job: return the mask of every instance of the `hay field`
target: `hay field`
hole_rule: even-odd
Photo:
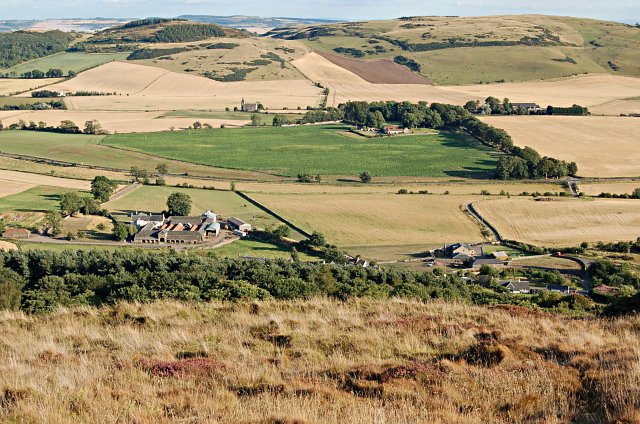
[[[134,211],[159,213],[167,208],[166,203],[168,197],[171,193],[179,192],[188,194],[192,201],[192,214],[200,214],[208,210],[212,211],[224,217],[237,217],[246,221],[258,228],[265,228],[270,225],[280,223],[276,219],[265,213],[243,199],[234,192],[228,191],[194,189],[151,186],[143,186],[120,198],[104,204],[103,206],[118,215],[128,215]]]
[[[640,201],[634,200],[603,199],[589,200],[579,199],[544,201],[522,198],[513,198],[509,199],[494,199],[475,202],[474,206],[479,213],[498,230],[503,238],[544,246],[576,246],[583,242],[609,242],[634,240],[640,236]]]
[[[426,195],[368,194],[267,194],[255,193],[250,196],[307,231],[321,231],[330,242],[351,250],[356,246],[396,246],[439,243],[461,241],[480,241],[484,239],[477,224],[465,215],[460,209],[462,205],[478,198],[480,196],[464,195],[452,195],[446,196]]]
[[[636,98],[634,99],[615,100],[598,105],[590,107],[590,112],[595,115],[611,115],[615,116],[623,114],[640,114],[640,99]]]
[[[35,79],[8,79],[0,78],[0,96],[7,96],[32,90],[59,82],[61,79],[54,78],[34,80]]]
[[[251,102],[261,101],[265,107],[272,109],[294,108],[318,105],[322,97],[322,90],[306,80],[248,81],[223,83],[199,76],[167,71],[157,67],[121,62],[113,62],[85,72],[70,80],[51,86],[52,90],[77,91],[81,90],[107,92],[116,92],[117,96],[71,97],[66,99],[67,107],[74,110],[127,111],[215,110],[222,110],[226,107],[239,107],[242,97]]]
[[[42,185],[47,186],[67,188],[79,190],[90,190],[90,183],[86,181],[42,175],[0,169],[0,184],[3,186],[7,183],[19,184],[23,184],[27,186],[35,186]],[[3,187],[0,187],[0,193],[2,193]]]
[[[527,116],[499,117],[495,116],[479,118],[484,122],[506,130],[512,137],[516,145],[533,147],[541,154],[578,163],[579,176],[608,177],[631,177],[640,176],[640,119],[620,117],[580,117],[558,116]]]
[[[35,186],[29,183],[23,182],[19,182],[13,181],[9,179],[5,179],[0,176],[0,198],[23,192]]]
[[[580,191],[590,196],[597,196],[601,193],[622,194],[631,194],[635,189],[640,188],[640,180],[635,181],[620,181],[610,182],[606,181],[590,182],[580,182],[578,185]]]
[[[27,122],[31,121],[38,122],[42,121],[50,125],[57,125],[63,120],[70,120],[83,129],[85,121],[94,120],[99,121],[103,129],[111,133],[124,133],[151,132],[188,129],[196,121],[210,125],[214,128],[219,128],[223,125],[228,126],[241,126],[250,122],[249,115],[245,115],[242,120],[232,119],[215,119],[203,118],[193,119],[189,117],[174,117],[164,116],[163,112],[128,112],[104,111],[57,110],[35,111],[0,111],[0,119],[5,126],[10,124],[17,123],[21,120]]]

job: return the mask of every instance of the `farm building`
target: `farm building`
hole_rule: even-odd
[[[165,218],[163,214],[159,214],[155,215],[150,213],[149,214],[141,213],[131,213],[130,219],[130,223],[138,228],[143,227],[150,223],[152,223],[160,225],[164,222]]]
[[[230,229],[235,230],[242,232],[248,232],[252,230],[252,228],[251,224],[247,223],[244,221],[238,218],[237,218],[232,217],[227,220],[227,223]]]
[[[521,109],[526,111],[530,113],[535,113],[542,112],[544,109],[539,105],[535,103],[511,103],[512,108],[515,109]]]
[[[259,108],[259,103],[246,103],[244,99],[244,97],[241,102],[241,111],[244,112],[257,112]]]
[[[508,261],[510,258],[508,254],[506,252],[502,251],[496,251],[491,254],[495,259],[497,259],[503,261]]]
[[[473,258],[478,257],[483,255],[482,246],[474,246],[464,243],[456,243],[451,245],[445,245],[443,249],[445,256],[455,259]]]
[[[410,133],[410,130],[401,126],[389,125],[383,127],[383,133],[387,135],[393,135],[406,134]]]
[[[134,237],[134,243],[171,243],[188,244],[201,243],[212,237],[218,236],[220,231],[220,224],[216,222],[217,215],[209,211],[200,216],[182,217],[177,216],[164,219],[161,222],[138,220],[142,225],[138,226],[139,230]]]
[[[30,238],[31,234],[30,230],[19,228],[8,228],[2,233],[2,237],[6,238],[19,239],[25,239]]]

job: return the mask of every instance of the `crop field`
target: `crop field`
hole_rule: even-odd
[[[213,118],[200,118],[194,119],[183,116],[164,116],[162,112],[132,112],[102,111],[54,110],[23,110],[21,111],[0,111],[0,118],[5,126],[23,121],[44,122],[50,125],[57,125],[64,120],[69,120],[75,123],[82,129],[86,121],[97,120],[104,130],[114,133],[150,132],[188,129],[196,120],[203,124],[208,124],[215,128],[223,126],[241,126],[250,123],[250,115],[239,116],[217,119]],[[20,98],[14,98],[18,101],[14,103],[20,103]]]
[[[31,61],[22,63],[14,67],[3,71],[11,73],[14,72],[19,75],[34,70],[39,70],[46,73],[49,69],[61,69],[66,76],[70,70],[77,73],[109,62],[125,59],[128,53],[91,53],[69,52],[65,52],[48,56]]]
[[[208,176],[217,178],[270,180],[278,179],[268,174],[216,168],[165,159],[145,154],[97,145],[102,136],[78,135],[71,135],[41,132],[21,131],[2,131],[0,135],[0,151],[8,153],[20,154],[87,165],[100,166],[129,170],[133,165],[152,172],[158,163],[168,163],[170,173]],[[213,182],[202,180],[201,185],[212,186]],[[101,176],[103,171],[93,171],[92,175],[98,172]],[[176,133],[166,133],[170,135]]]
[[[635,240],[640,234],[640,201],[634,200],[600,199],[594,200],[573,199],[567,200],[539,201],[521,198],[487,200],[473,203],[476,210],[497,229],[503,238],[544,246],[576,246],[583,242],[606,242]]]
[[[252,194],[252,197],[307,231],[321,231],[329,241],[347,249],[354,254],[359,252],[361,248],[366,249],[377,246],[398,247],[406,246],[412,253],[420,244],[426,246],[448,242],[465,241],[480,241],[484,239],[477,224],[460,210],[462,205],[480,197],[469,195],[413,195],[381,194]]]
[[[41,186],[31,188],[19,193],[0,198],[0,211],[5,212],[13,211],[20,212],[45,212],[52,209],[58,209],[61,195],[68,192],[77,192],[78,190],[68,188]]]
[[[635,189],[640,188],[640,179],[635,181],[628,181],[610,182],[606,181],[598,182],[582,182],[578,184],[579,190],[584,193],[590,196],[597,196],[602,193],[621,194],[632,194]]]
[[[512,137],[516,145],[532,147],[541,154],[577,162],[580,176],[607,177],[640,177],[640,119],[620,117],[580,117],[558,116],[515,116],[513,117],[481,117],[484,122],[506,130]]]
[[[53,90],[76,91],[80,90],[118,93],[114,96],[76,97],[66,98],[67,108],[76,110],[127,111],[222,110],[226,107],[239,107],[243,97],[249,102],[260,102],[268,109],[295,109],[318,105],[322,98],[322,90],[306,79],[262,81],[220,82],[200,76],[174,72],[152,66],[146,66],[132,63],[112,62],[82,73],[74,78],[52,86]]]
[[[319,54],[331,62],[354,73],[366,81],[371,83],[392,84],[431,84],[428,80],[412,72],[407,68],[389,59],[377,59],[367,61],[352,59],[329,53],[319,52]]]
[[[168,197],[171,193],[180,192],[188,194],[192,201],[192,214],[200,214],[208,210],[214,211],[224,217],[237,217],[246,221],[258,228],[265,228],[270,225],[280,223],[276,219],[266,214],[231,191],[225,191],[181,188],[149,186],[143,186],[120,198],[103,205],[108,209],[118,215],[128,215],[134,211],[159,213],[167,208],[166,203]]]
[[[463,135],[445,133],[429,135],[412,135],[358,140],[338,134],[347,127],[335,125],[322,126],[253,128],[205,130],[140,135],[128,134],[109,136],[101,142],[105,145],[115,146],[169,158],[207,165],[272,172],[293,176],[302,173],[344,175],[370,171],[374,176],[393,175],[453,176],[458,177],[488,177],[495,167],[495,153]]]
[[[34,187],[34,185],[29,183],[21,182],[16,182],[9,180],[5,180],[0,178],[0,198],[8,196],[22,192]]]
[[[37,89],[38,88],[59,82],[62,79],[56,79],[56,78],[36,80],[32,79],[8,79],[0,78],[0,96],[9,96],[15,94]]]
[[[68,188],[79,190],[89,190],[91,184],[87,181],[84,181],[55,177],[47,175],[38,175],[25,172],[19,172],[0,169],[0,198],[10,194],[14,194],[39,185],[46,186]]]
[[[633,101],[632,99],[615,100],[591,107],[589,109],[592,114],[597,115],[603,115],[618,116],[622,114],[640,114],[640,99],[634,97]]]

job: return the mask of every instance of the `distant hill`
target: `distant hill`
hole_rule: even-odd
[[[51,55],[66,50],[75,38],[73,34],[66,33],[59,31],[38,32],[22,31],[13,32],[0,34],[0,69],[4,69],[9,68],[19,63]]]
[[[221,26],[214,24],[194,22],[183,19],[150,18],[141,20],[131,21],[124,24],[109,28],[98,32],[86,42],[90,44],[148,43],[163,43],[192,42],[217,37],[240,37],[249,35],[246,31]]]
[[[291,40],[300,40],[315,49],[364,60],[386,58],[395,59],[438,84],[463,84],[529,80],[560,77],[586,73],[615,73],[640,77],[640,28],[634,25],[588,19],[534,15],[465,17],[407,17],[391,20],[339,23],[278,28],[268,32],[266,36]]]
[[[196,15],[182,15],[177,18],[186,19],[192,21],[215,24],[254,31],[258,29],[262,29],[267,30],[280,27],[288,27],[300,25],[311,25],[328,24],[342,22],[338,20],[315,19],[280,17],[269,17],[247,16],[242,15],[226,16]]]

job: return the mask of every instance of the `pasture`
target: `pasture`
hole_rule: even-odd
[[[266,214],[231,191],[225,191],[181,188],[150,186],[143,186],[126,195],[113,201],[107,203],[103,206],[123,218],[127,217],[132,212],[149,212],[158,213],[167,209],[166,202],[170,193],[181,192],[188,194],[192,201],[192,207],[191,214],[198,215],[208,210],[214,211],[224,217],[237,217],[246,221],[258,228],[265,228],[273,224],[280,223],[276,219]]]
[[[634,200],[600,199],[592,200],[576,199],[541,201],[525,198],[511,198],[509,199],[494,199],[475,202],[474,206],[481,215],[498,230],[503,238],[510,239],[541,246],[576,246],[583,242],[610,242],[635,240],[640,234],[640,201]]]
[[[19,193],[0,198],[0,211],[5,212],[13,211],[18,212],[45,212],[52,209],[58,209],[61,195],[68,192],[75,192],[80,191],[75,189],[57,187],[41,186],[37,186]]]
[[[113,146],[173,159],[206,165],[275,173],[294,176],[300,173],[339,175],[355,175],[368,170],[375,176],[403,175],[408,176],[469,177],[482,178],[491,176],[496,162],[496,153],[461,134],[444,133],[425,135],[412,135],[359,140],[339,134],[348,128],[342,125],[325,125],[321,126],[243,128],[237,129],[197,130],[172,133],[136,134],[121,134],[106,137],[101,144],[108,146]]]
[[[504,117],[494,116],[479,118],[484,122],[506,130],[518,146],[530,146],[541,154],[578,163],[579,176],[598,177],[631,177],[640,176],[640,119],[620,117],[581,117],[559,116],[520,116]]]
[[[71,52],[63,52],[22,63],[5,71],[11,73],[15,72],[18,75],[35,70],[46,72],[50,69],[61,69],[66,76],[70,70],[77,73],[110,62],[125,59],[128,53],[93,53]]]
[[[480,197],[471,195],[408,195],[386,194],[256,194],[251,196],[306,231],[319,231],[325,235],[330,243],[334,243],[355,254],[372,247],[383,246],[408,253],[416,251],[421,246],[430,246],[447,242],[468,241],[480,241],[484,239],[477,224],[460,210],[462,205]],[[378,252],[382,255],[375,259],[388,259],[384,252]]]
[[[0,136],[0,151],[10,153],[26,155],[93,166],[100,166],[128,170],[134,165],[152,172],[159,163],[167,163],[170,173],[194,175],[242,180],[247,179],[272,180],[276,177],[262,173],[215,168],[166,159],[141,153],[112,148],[96,144],[103,136],[61,134],[42,132],[20,131],[1,131]],[[82,172],[88,178],[96,174],[103,175],[105,171],[94,171],[90,173]],[[203,179],[199,185],[211,186],[215,183]],[[51,170],[52,166],[37,167],[38,172]],[[35,168],[34,164],[27,165]],[[64,168],[61,172],[68,172]],[[166,133],[171,135],[176,133]]]

